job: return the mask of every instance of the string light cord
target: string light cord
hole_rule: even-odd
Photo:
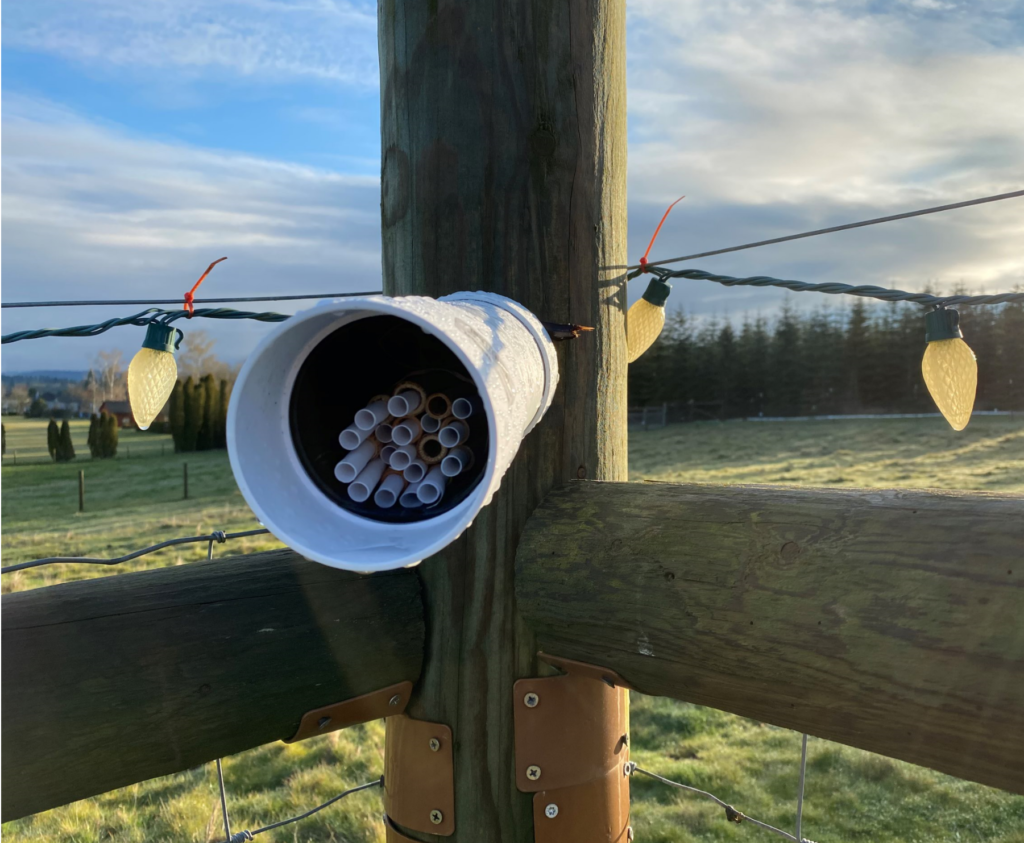
[[[634,278],[644,270],[663,265],[723,254],[796,240],[826,234],[958,209],[993,202],[1024,197],[1024,189],[1001,194],[977,198],[969,200],[850,223],[729,247],[647,263],[646,261],[627,267],[632,273],[627,277]]]
[[[798,841],[797,837],[783,830],[748,816],[738,810],[710,792],[674,781],[639,767],[633,762],[629,762],[630,774],[640,773],[669,786],[702,796],[723,808],[729,821],[738,823],[748,822],[764,830],[769,831],[795,843],[814,843],[806,838]]]
[[[942,307],[957,305],[991,305],[1009,303],[1024,303],[1024,292],[1015,292],[986,295],[967,295],[937,296],[925,293],[915,293],[869,285],[850,285],[832,282],[822,283],[811,283],[764,276],[755,276],[740,278],[716,274],[696,269],[669,270],[661,267],[649,267],[648,272],[664,280],[679,278],[694,280],[705,280],[731,287],[736,286],[776,287],[798,292],[816,292],[835,295],[844,294],[891,302],[910,302],[927,306]]]
[[[243,830],[235,833],[228,838],[227,843],[247,843],[258,835],[305,819],[352,794],[375,787],[383,787],[384,780],[382,775],[379,779],[349,789],[339,794],[318,806],[304,813],[291,818],[267,825],[251,831]]]
[[[268,534],[269,530],[264,528],[232,533],[215,531],[208,535],[174,538],[132,552],[119,557],[109,558],[75,557],[49,557],[6,566],[0,569],[0,575],[51,564],[64,563],[76,563],[102,565],[116,565],[157,551],[169,547],[184,544],[203,542],[215,542],[221,543],[233,539]]]
[[[67,300],[10,302],[0,304],[0,308],[74,307],[82,306],[154,306],[179,304],[180,299],[165,299],[145,300],[141,299],[115,300],[99,299],[101,300]],[[312,300],[326,300],[339,298],[378,295],[382,294],[381,290],[367,291],[288,295],[254,296],[244,296],[194,299],[193,303],[197,305],[201,304]]]

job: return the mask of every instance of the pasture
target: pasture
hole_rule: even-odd
[[[938,419],[674,425],[630,434],[631,480],[959,489],[1024,494],[1024,418],[980,417],[958,435]],[[72,426],[78,458],[70,464],[24,463],[34,447],[45,458],[45,422],[6,418],[9,454],[18,446],[19,463],[3,458],[2,543],[4,565],[48,555],[117,555],[170,537],[257,526],[232,480],[225,451],[173,455],[165,437],[123,431],[118,460],[90,461],[85,443],[87,423]],[[911,843],[937,840],[1024,843],[1024,799],[880,756],[814,739],[810,741],[803,831],[812,840]],[[714,793],[753,817],[790,830],[794,821],[800,735],[711,709],[633,694],[631,753],[640,766]],[[136,785],[5,825],[4,838],[13,841],[135,841],[223,841],[214,767],[208,766]],[[347,787],[375,779],[382,766],[383,728],[376,722],[294,745],[271,744],[224,761],[233,831],[300,813]],[[633,781],[633,825],[638,843],[689,843],[693,841],[764,841],[776,839],[751,825],[728,823],[720,807],[637,776]],[[371,791],[260,839],[287,841],[383,841],[378,793]],[[164,550],[115,569],[60,565],[4,576],[4,592],[80,578],[205,559],[205,543]],[[231,555],[279,546],[270,536],[214,545],[215,555]],[[77,513],[77,470],[86,473],[86,512]],[[190,497],[182,500],[182,462],[189,463]]]

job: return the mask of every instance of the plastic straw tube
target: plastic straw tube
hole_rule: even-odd
[[[394,444],[389,444],[383,446],[380,451],[381,458],[389,465],[392,456],[398,448]]]
[[[410,415],[418,410],[423,399],[420,393],[415,390],[410,389],[401,392],[393,397],[388,401],[387,408],[390,414],[398,418],[402,418]]]
[[[399,499],[406,485],[406,481],[400,474],[392,473],[385,477],[380,484],[374,496],[374,503],[382,509],[392,508]]]
[[[344,448],[351,451],[357,449],[370,435],[372,431],[360,429],[354,423],[343,430],[339,436],[339,444]]]
[[[438,435],[441,444],[448,448],[453,448],[466,441],[469,432],[468,427],[464,421],[455,421],[443,427]]]
[[[473,404],[469,399],[463,398],[457,398],[452,404],[452,413],[457,419],[464,420],[470,417],[473,411]]]
[[[469,464],[473,456],[467,447],[460,447],[450,451],[441,462],[441,471],[448,478],[456,476],[464,470]]]
[[[419,484],[417,490],[417,495],[422,503],[426,505],[430,505],[439,501],[443,494],[447,478],[443,475],[439,466],[435,466]]]
[[[348,493],[351,499],[357,502],[364,502],[369,499],[382,476],[386,468],[385,463],[378,458],[369,463],[360,473],[358,477],[349,485]]]
[[[334,472],[337,479],[343,483],[350,483],[356,479],[364,468],[377,453],[377,444],[371,440],[367,440],[343,458],[336,466]]]
[[[442,425],[442,420],[429,415],[425,415],[420,419],[421,427],[424,433],[430,434],[437,433],[440,429]]]
[[[405,446],[417,441],[422,434],[422,428],[419,420],[411,417],[403,420],[392,428],[392,438],[394,443],[399,446]]]
[[[388,402],[385,398],[373,402],[356,413],[354,422],[357,427],[363,430],[371,431],[388,417]]]
[[[387,444],[392,442],[393,432],[393,428],[391,424],[384,422],[377,426],[375,433],[376,439],[383,444]]]
[[[417,482],[423,479],[427,472],[427,466],[421,459],[414,459],[403,472],[405,479],[410,482]]]
[[[412,445],[407,445],[397,449],[391,456],[390,464],[392,468],[398,471],[404,471],[415,458],[417,454],[416,447]]]
[[[399,501],[401,506],[405,508],[417,508],[423,505],[419,498],[417,493],[420,482],[415,483],[411,483],[405,490],[400,497]]]

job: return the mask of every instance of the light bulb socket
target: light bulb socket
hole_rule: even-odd
[[[953,339],[962,339],[963,335],[959,326],[959,314],[957,310],[939,307],[926,313],[926,343],[937,341]]]
[[[147,327],[147,332],[142,347],[154,350],[167,352],[173,354],[176,348],[176,334],[180,332],[176,329],[164,323],[152,322]]]
[[[671,284],[660,278],[656,277],[650,281],[648,286],[642,297],[646,301],[657,307],[664,307],[667,300],[672,290]]]

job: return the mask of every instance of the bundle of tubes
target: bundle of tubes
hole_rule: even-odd
[[[440,392],[429,395],[415,382],[402,382],[397,385],[391,396],[377,395],[355,414],[354,422],[339,434],[339,443],[348,453],[335,467],[335,477],[348,487],[349,498],[361,504],[370,500],[383,510],[398,505],[407,508],[430,507],[439,503],[444,495],[447,481],[472,467],[473,455],[466,445],[469,435],[468,420],[473,411],[473,403],[465,397],[452,398]]]

